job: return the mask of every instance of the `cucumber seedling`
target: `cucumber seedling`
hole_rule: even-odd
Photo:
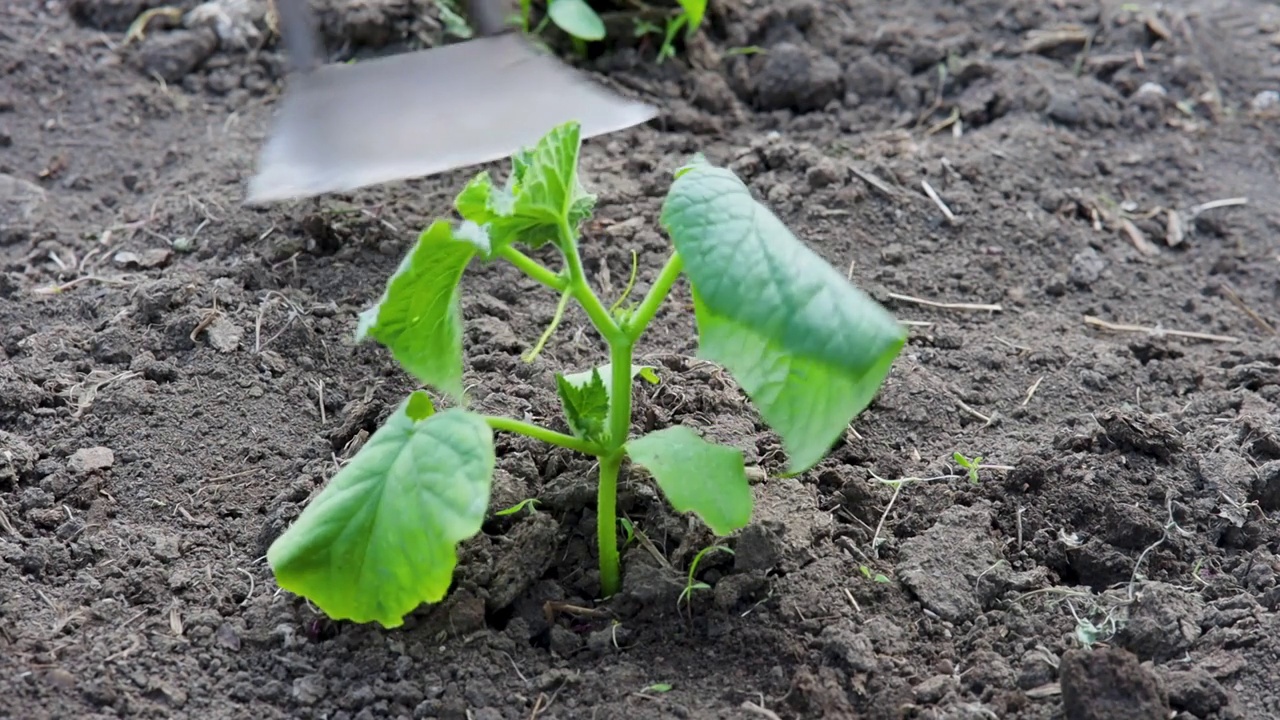
[[[580,228],[593,213],[596,197],[586,191],[579,178],[580,127],[574,121],[552,129],[534,146],[513,155],[511,174],[501,187],[482,171],[455,198],[460,224],[437,219],[420,236],[389,281],[379,302],[360,314],[356,337],[382,344],[409,374],[452,406],[438,411],[426,390],[413,391],[272,545],[267,556],[280,587],[309,599],[331,618],[396,626],[419,604],[440,602],[451,586],[459,544],[479,533],[487,515],[495,463],[494,432],[514,432],[598,459],[597,534],[601,594],[610,597],[621,588],[616,503],[619,472],[625,461],[644,468],[676,512],[694,512],[720,538],[749,523],[754,498],[741,450],[707,441],[689,427],[675,426],[632,437],[632,394],[635,381],[659,382],[653,368],[633,364],[636,344],[682,276],[689,285],[699,341],[698,356],[727,370],[783,443],[790,475],[803,472],[821,460],[875,396],[906,341],[905,327],[794,236],[733,173],[696,156],[676,173],[659,217],[673,249],[640,302],[607,306],[588,283],[581,256]],[[464,389],[464,323],[460,301],[464,271],[475,260],[507,262],[543,286],[580,306],[608,350],[607,364],[555,377],[568,433],[514,418],[484,415],[470,409]],[[553,248],[563,267],[554,271],[517,248]]]

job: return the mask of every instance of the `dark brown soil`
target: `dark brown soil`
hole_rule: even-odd
[[[590,462],[501,435],[495,508],[537,496],[542,514],[494,520],[466,547],[451,597],[394,631],[327,622],[299,599],[275,589],[264,550],[413,384],[381,348],[351,343],[357,312],[375,300],[416,232],[441,213],[471,171],[254,211],[240,205],[279,85],[282,62],[274,40],[248,38],[246,48],[157,19],[142,41],[125,44],[124,28],[154,0],[5,0],[0,20],[0,717],[11,718],[785,718],[1280,718],[1280,134],[1280,8],[1246,0],[1178,0],[1160,5],[1068,0],[715,0],[706,32],[661,66],[648,40],[596,55],[587,63],[605,79],[664,108],[651,125],[587,143],[582,165],[602,204],[583,248],[599,289],[618,292],[638,251],[642,292],[669,248],[655,221],[673,169],[697,150],[734,169],[800,236],[916,328],[878,400],[816,470],[782,480],[780,446],[724,374],[698,362],[686,287],[657,319],[640,352],[664,377],[636,400],[644,427],[684,423],[740,448],[770,476],[756,486],[759,519],[699,567],[708,589],[677,611],[683,570],[712,537],[697,522],[672,514],[646,481],[626,481],[620,505],[654,546],[624,549],[625,592],[607,604],[597,597]],[[550,320],[555,300],[504,265],[475,266],[466,280],[470,388],[484,410],[560,424],[551,373],[600,361],[601,345],[574,314],[534,365],[519,358]],[[427,0],[332,0],[323,15],[334,60],[442,40],[435,3]],[[953,475],[957,451],[999,467],[961,478],[890,484],[878,481]],[[546,612],[550,601],[601,608],[608,618]],[[1116,331],[1085,319],[1225,337]],[[925,192],[926,182],[955,215],[951,222]]]

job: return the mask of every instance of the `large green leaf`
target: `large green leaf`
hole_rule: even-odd
[[[581,40],[596,41],[603,39],[606,33],[606,29],[602,19],[584,0],[549,0],[548,15],[555,24],[570,35]]]
[[[695,511],[717,535],[727,535],[747,524],[752,514],[753,496],[745,470],[742,452],[735,449],[707,442],[691,429],[681,426],[674,426],[632,440],[626,444],[626,451],[631,460],[649,471],[673,507],[680,512]]]
[[[307,598],[331,618],[365,622],[376,621],[389,628],[401,625],[405,615],[421,604],[437,602],[448,592],[457,560],[456,545],[480,532],[488,504],[495,461],[492,432],[482,417],[457,408],[431,414],[427,405],[406,400],[356,455],[306,508],[294,524],[270,546],[267,557],[280,587]]]
[[[462,217],[484,228],[488,234],[490,245],[493,250],[514,242],[521,242],[531,247],[557,241],[561,217],[567,219],[570,228],[575,229],[593,213],[597,198],[582,187],[577,172],[578,156],[581,144],[580,125],[576,122],[568,122],[552,129],[534,147],[521,150],[512,156],[512,171],[503,187],[495,187],[487,171],[477,174],[455,199],[455,206]]]
[[[809,469],[824,456],[852,420],[870,404],[905,343],[906,331],[896,319],[797,238],[766,207],[755,201],[747,187],[731,172],[697,159],[679,172],[664,203],[661,220],[683,260],[684,270],[693,288],[700,343],[699,356],[726,367],[756,405],[765,421],[782,437],[792,473]]]
[[[357,342],[371,337],[388,348],[399,363],[418,380],[456,398],[462,397],[463,353],[462,346],[463,326],[461,314],[459,283],[468,264],[480,249],[474,241],[457,237],[447,221],[438,220],[422,233],[416,245],[404,258],[378,303],[360,314],[356,336]]]
[[[557,387],[567,421],[571,429],[578,437],[595,442],[606,440],[609,408],[612,401],[611,363],[600,367],[577,373],[556,376]],[[656,384],[659,379],[651,366],[631,365],[631,379],[641,377],[651,384]]]

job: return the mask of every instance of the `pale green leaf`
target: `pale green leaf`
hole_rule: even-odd
[[[455,207],[463,218],[483,228],[487,234],[490,252],[507,244],[518,242],[536,248],[548,242],[558,242],[560,218],[566,218],[571,230],[576,230],[593,212],[597,198],[582,187],[577,172],[578,155],[581,143],[579,123],[569,122],[553,129],[533,147],[519,151],[512,156],[512,171],[503,187],[495,187],[487,171],[477,174],[455,199]]]
[[[608,414],[610,398],[607,376],[603,376],[597,369],[584,373],[576,374],[573,379],[564,375],[556,374],[557,389],[566,419],[573,433],[580,438],[594,442],[605,439],[608,428]]]
[[[607,364],[587,371],[556,376],[558,389],[570,428],[577,436],[594,441],[604,441],[609,409],[612,399],[612,364]],[[659,383],[659,378],[652,366],[631,365],[631,379],[641,378],[652,384]]]
[[[581,187],[578,176],[578,160],[581,144],[580,123],[568,122],[552,129],[537,144],[518,159],[525,166],[519,174],[518,186],[514,191],[514,215],[554,225],[563,217],[573,222],[569,212],[577,206],[581,210],[586,203],[594,207],[594,199]]]
[[[704,441],[695,431],[683,426],[673,426],[629,441],[625,447],[632,461],[648,470],[674,509],[680,512],[694,511],[717,535],[727,535],[743,527],[750,521],[753,505],[753,495],[746,475],[742,451]]]
[[[456,399],[462,396],[463,355],[462,350],[463,327],[461,313],[459,284],[464,271],[479,249],[474,243],[456,237],[447,221],[439,220],[423,232],[414,248],[405,256],[378,303],[360,314],[356,336],[357,342],[372,338],[388,348],[399,363],[418,380]]]
[[[599,41],[605,37],[606,30],[602,18],[583,0],[549,0],[548,14],[553,22],[564,31],[572,36],[581,40],[592,41]]]
[[[895,318],[807,246],[800,242],[771,211],[753,199],[747,187],[729,170],[711,166],[699,157],[680,170],[664,203],[661,219],[683,260],[684,270],[693,289],[699,336],[699,356],[725,366],[743,388],[767,422],[783,439],[792,473],[803,471],[818,462],[838,439],[850,422],[870,404],[904,345],[907,333]]]
[[[407,399],[302,513],[292,526],[271,545],[267,557],[280,587],[306,598],[333,619],[360,622],[376,621],[388,628],[402,625],[403,617],[422,603],[440,602],[450,587],[457,560],[456,546],[480,531],[488,505],[495,462],[492,432],[482,417],[460,409],[448,409],[416,422],[409,414]]]

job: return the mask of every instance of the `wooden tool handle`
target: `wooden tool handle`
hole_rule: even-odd
[[[321,55],[320,40],[314,16],[308,0],[275,0],[279,29],[286,50],[288,61],[293,72],[308,72],[320,66],[324,60]]]
[[[483,36],[491,36],[503,33],[509,29],[504,14],[504,0],[467,0],[467,10],[471,24],[478,35]]]

